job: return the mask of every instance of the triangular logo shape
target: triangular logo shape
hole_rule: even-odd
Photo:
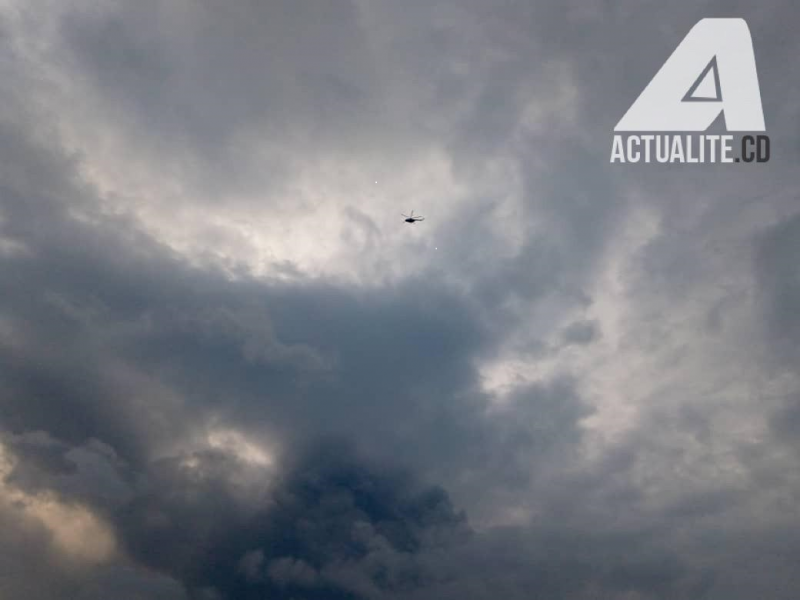
[[[714,56],[690,88],[682,99],[683,102],[719,102],[722,100],[720,83],[716,57]]]

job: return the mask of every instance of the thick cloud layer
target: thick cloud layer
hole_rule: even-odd
[[[789,2],[667,4],[651,2],[138,2],[4,2],[0,22],[0,283],[0,598],[333,599],[792,599],[798,584],[798,342],[800,206],[797,196],[797,42],[788,30],[797,12]],[[760,166],[621,166],[608,164],[612,127],[688,29],[704,15],[745,16],[753,33],[773,160]],[[428,218],[408,227],[398,215],[413,208]]]

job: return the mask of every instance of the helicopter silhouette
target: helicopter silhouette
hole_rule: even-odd
[[[404,217],[407,217],[403,220],[407,223],[412,223],[412,224],[418,221],[425,221],[424,217],[414,215],[414,211],[412,210],[410,215],[400,214]]]

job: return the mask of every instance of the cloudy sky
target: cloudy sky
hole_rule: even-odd
[[[800,261],[798,8],[790,0],[661,2],[654,0],[0,0],[0,600],[265,600],[656,600],[789,600],[800,586],[800,315]],[[701,17],[745,17],[752,31],[772,159],[761,165],[609,165],[613,127],[686,33]],[[407,226],[399,215],[415,209],[426,222]]]

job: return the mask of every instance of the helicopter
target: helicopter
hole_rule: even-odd
[[[414,215],[414,211],[412,210],[410,215],[406,215],[401,213],[402,216],[406,218],[403,220],[407,223],[412,223],[412,224],[418,221],[425,221],[424,217]]]

